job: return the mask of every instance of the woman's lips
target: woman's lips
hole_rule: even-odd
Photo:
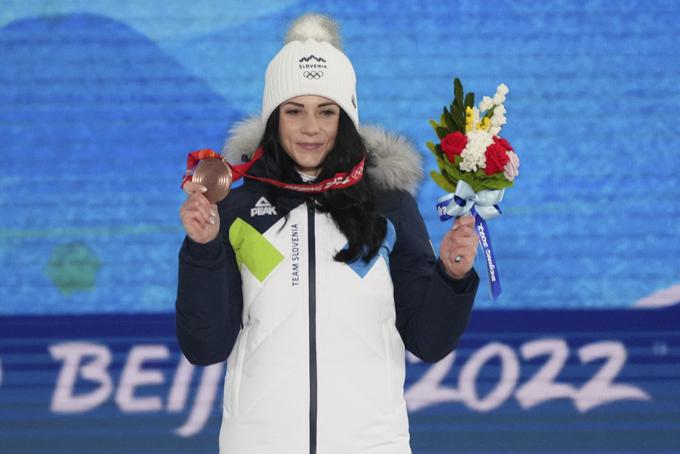
[[[319,143],[297,143],[297,145],[301,148],[305,150],[312,151],[319,149],[323,144]]]

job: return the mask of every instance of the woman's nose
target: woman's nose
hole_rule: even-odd
[[[317,133],[319,129],[318,126],[318,122],[316,118],[312,115],[308,115],[303,119],[302,128],[302,134],[313,135]]]

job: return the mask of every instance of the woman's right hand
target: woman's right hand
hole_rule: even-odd
[[[187,234],[191,239],[197,243],[204,244],[209,242],[216,238],[219,232],[220,224],[220,219],[217,205],[210,203],[203,194],[206,190],[205,186],[189,181],[184,184],[183,190],[189,195],[187,199],[180,208],[180,218]]]

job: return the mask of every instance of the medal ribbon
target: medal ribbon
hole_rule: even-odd
[[[332,177],[314,184],[303,184],[285,183],[277,180],[249,175],[247,173],[256,161],[262,157],[264,150],[260,147],[256,151],[250,161],[246,163],[238,165],[226,164],[231,168],[233,175],[233,182],[243,177],[266,183],[286,189],[307,193],[317,193],[324,192],[331,189],[337,189],[352,186],[362,179],[364,170],[365,157],[355,166],[350,171],[337,173]],[[204,159],[224,159],[221,155],[210,149],[202,149],[188,154],[187,163],[187,170],[181,185],[183,187],[186,182],[191,180],[194,170],[200,161]]]

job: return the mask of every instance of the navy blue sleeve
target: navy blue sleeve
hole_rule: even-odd
[[[179,253],[179,270],[176,306],[176,334],[181,350],[190,362],[197,365],[207,365],[224,361],[230,353],[241,327],[242,299],[241,279],[233,251],[229,244],[223,241],[223,232],[214,240],[204,245],[197,243],[186,237]]]
[[[393,218],[397,237],[390,259],[390,268],[393,281],[396,310],[396,325],[407,349],[424,361],[435,362],[443,358],[454,349],[467,324],[479,283],[479,277],[473,268],[463,279],[453,280],[445,271],[442,263],[435,257],[426,228],[418,209],[416,202],[410,194],[400,192],[398,208]]]

